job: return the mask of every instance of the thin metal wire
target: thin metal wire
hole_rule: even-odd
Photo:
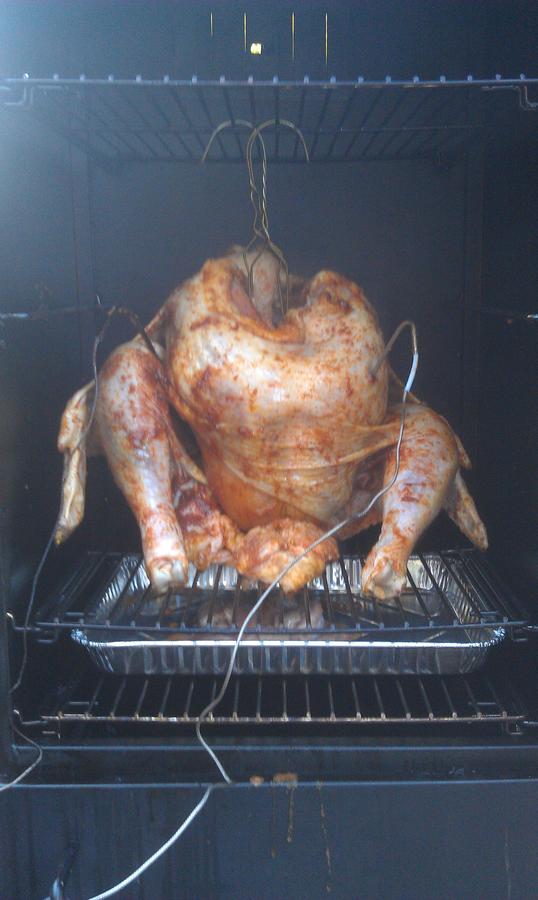
[[[269,594],[291,569],[321,543],[329,539],[349,523],[366,515],[382,496],[386,494],[394,484],[398,476],[400,465],[400,454],[405,424],[407,398],[414,379],[418,364],[418,351],[416,341],[416,330],[413,322],[407,321],[396,330],[399,334],[405,324],[410,327],[412,335],[413,356],[409,375],[402,394],[399,435],[396,446],[396,459],[394,472],[388,483],[376,493],[362,510],[346,517],[319,537],[282,569],[277,576],[263,592],[244,620],[236,639],[221,689],[218,694],[201,712],[196,723],[196,734],[199,741],[212,759],[227,784],[233,783],[218,757],[200,733],[203,722],[221,701],[228,687],[241,641],[248,625],[258,611]],[[396,340],[396,333],[392,340]]]
[[[371,374],[375,377],[380,367],[390,352],[394,344],[404,328],[408,327],[411,330],[412,342],[413,362],[416,358],[418,364],[418,348],[416,328],[415,324],[410,320],[403,320],[396,329],[387,343],[382,354],[371,368]],[[405,390],[409,393],[410,389],[409,379],[413,382],[416,370],[416,365],[411,369],[409,378]]]
[[[155,851],[150,857],[128,876],[119,883],[104,892],[92,896],[89,900],[104,900],[115,895],[121,890],[126,887],[138,878],[175,843],[205,806],[213,790],[221,785],[209,784],[201,799],[170,838]]]
[[[285,119],[275,118],[267,120],[256,126],[247,120],[239,119],[231,119],[221,122],[213,131],[202,155],[201,163],[205,162],[215,139],[225,130],[239,125],[250,129],[245,152],[249,181],[250,200],[253,210],[252,238],[243,251],[243,258],[248,280],[248,292],[252,299],[253,293],[254,268],[264,252],[268,249],[279,262],[278,290],[282,315],[286,313],[289,307],[289,268],[283,252],[270,238],[267,202],[267,152],[262,132],[270,127],[284,127],[292,130],[303,147],[307,162],[311,161],[305,139],[300,129],[292,122]],[[253,154],[256,144],[260,153],[261,167],[261,187],[257,184]],[[258,241],[261,246],[250,263],[248,255]],[[285,300],[282,295],[280,274],[284,272],[286,289]]]
[[[37,750],[37,756],[33,762],[16,777],[11,781],[0,786],[0,793],[4,792],[24,780],[41,762],[43,755],[43,750],[36,742],[24,734],[12,723],[13,730],[24,740]]]
[[[290,120],[277,118],[279,119],[269,119],[254,128],[248,138],[246,149],[246,157],[249,179],[250,197],[254,212],[253,227],[253,235],[250,242],[243,250],[244,262],[248,275],[249,294],[252,298],[253,289],[254,268],[263,253],[268,250],[275,256],[279,263],[278,290],[282,315],[285,315],[289,307],[289,268],[283,252],[272,240],[270,236],[267,203],[267,154],[262,132],[268,128],[274,126],[278,129],[282,126],[293,131],[301,142],[305,153],[306,161],[310,161],[307,145],[301,130]],[[253,157],[253,150],[256,143],[259,145],[261,158],[261,193],[257,186]],[[257,241],[261,241],[261,247],[251,263],[248,262],[248,254],[255,245]],[[286,289],[285,300],[282,295],[280,274],[284,272]]]
[[[133,323],[148,347],[158,360],[159,358],[148,336],[137,315],[126,307],[114,307],[108,310],[104,324],[95,338],[92,355],[92,364],[95,386],[94,395],[88,421],[79,438],[73,452],[77,451],[87,438],[93,423],[97,406],[98,394],[97,351],[104,338],[112,320],[115,315],[125,316]],[[23,656],[17,679],[10,689],[12,694],[20,687],[27,663],[28,649],[27,644],[29,623],[34,603],[39,579],[53,544],[59,520],[59,515],[55,521],[54,525],[36,569],[32,583],[23,629]]]
[[[16,680],[10,689],[10,693],[14,693],[20,685],[27,665],[28,649],[28,631],[31,613],[34,605],[38,582],[42,571],[53,543],[58,521],[57,517],[35,572],[32,582],[31,590],[23,628],[23,655],[21,664],[18,675]]]
[[[229,128],[234,128],[239,125],[239,126],[248,128],[251,132],[254,127],[253,123],[247,120],[236,118],[232,121],[232,119],[221,122],[213,131],[206,145],[199,163],[202,164],[206,162],[208,155],[215,139],[221,134],[221,132]]]

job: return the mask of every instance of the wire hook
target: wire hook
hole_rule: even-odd
[[[253,287],[253,274],[255,266],[266,248],[275,256],[279,263],[279,272],[278,285],[281,311],[284,316],[289,307],[289,268],[283,252],[270,238],[267,205],[267,154],[262,134],[265,129],[273,126],[278,127],[283,126],[292,130],[299,138],[305,152],[306,162],[310,161],[309,153],[303,134],[297,126],[289,120],[272,118],[263,122],[252,130],[247,142],[246,151],[246,158],[249,177],[250,197],[254,211],[253,230],[253,237],[243,252],[243,256],[248,278],[249,293],[252,297]],[[253,148],[258,141],[261,151],[261,195],[256,182],[253,157]],[[249,266],[247,255],[257,240],[261,240],[263,246]],[[280,273],[283,268],[285,276],[286,288],[285,303],[282,295]]]
[[[243,259],[248,279],[248,291],[251,298],[253,294],[253,280],[254,268],[266,248],[278,259],[279,267],[278,287],[281,311],[284,316],[289,306],[289,268],[283,252],[270,238],[267,204],[267,152],[262,132],[270,127],[284,127],[293,131],[301,142],[308,163],[310,159],[307,144],[301,131],[291,120],[271,118],[255,126],[250,121],[242,119],[226,120],[219,124],[211,134],[200,161],[204,164],[214,141],[222,131],[239,126],[248,128],[250,132],[247,142],[245,152],[249,181],[250,199],[254,213],[252,228],[253,232],[252,238],[243,250]],[[261,187],[257,184],[254,166],[253,153],[254,145],[258,145],[261,162]],[[252,261],[248,262],[248,254],[259,239],[262,245]],[[285,302],[282,294],[280,273],[284,271],[286,287]]]
[[[220,133],[228,128],[233,128],[238,125],[248,128],[251,132],[254,127],[250,121],[241,119],[236,119],[232,120],[227,120],[220,123],[214,130],[211,135],[200,160],[200,164],[205,163],[214,141]]]

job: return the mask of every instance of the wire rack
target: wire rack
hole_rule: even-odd
[[[287,631],[297,635],[312,636],[321,628],[335,633],[355,631],[381,635],[409,631],[434,635],[439,629],[472,632],[496,625],[516,629],[527,625],[527,618],[505,586],[500,582],[486,557],[471,549],[413,555],[408,565],[406,589],[402,597],[379,602],[363,597],[355,588],[360,582],[361,557],[342,557],[321,576],[295,596],[296,607],[302,611],[297,622],[285,621],[286,599],[275,590],[276,604],[272,621],[263,620],[261,611],[252,621],[244,635]],[[89,552],[76,561],[42,607],[36,612],[32,627],[39,632],[42,640],[54,640],[62,630],[80,628],[89,634],[96,632],[125,637],[142,634],[151,638],[217,632],[234,639],[241,624],[241,608],[252,604],[259,592],[257,586],[245,581],[232,569],[214,565],[202,574],[191,566],[188,586],[155,602],[140,554]],[[201,601],[205,603],[204,625],[193,612],[199,610]],[[216,618],[223,606],[229,613],[228,618],[217,623]],[[449,582],[457,588],[458,603],[446,586]]]
[[[206,722],[218,725],[332,724],[363,725],[498,723],[516,722],[525,718],[525,711],[518,696],[508,682],[480,673],[464,676],[438,676],[432,679],[418,676],[296,677],[234,677],[222,702]],[[137,677],[99,676],[90,668],[42,711],[40,722],[104,724],[193,725],[206,704],[216,696],[222,682],[220,678]]]
[[[208,162],[236,162],[244,160],[248,130],[241,122],[256,125],[270,119],[277,122],[272,137],[266,136],[269,161],[302,162],[304,158],[298,138],[278,126],[283,119],[293,121],[305,135],[311,162],[331,162],[458,157],[473,139],[480,137],[486,124],[508,125],[513,131],[536,105],[527,91],[537,92],[538,78],[510,78],[447,80],[443,75],[437,80],[393,80],[389,75],[382,81],[310,80],[308,76],[296,81],[227,80],[224,76],[215,81],[197,79],[175,80],[165,76],[160,80],[79,77],[68,79],[55,75],[51,78],[7,78],[0,81],[0,106],[29,110],[103,165],[138,161],[199,162],[212,133],[225,120],[231,127],[218,135],[208,156]]]

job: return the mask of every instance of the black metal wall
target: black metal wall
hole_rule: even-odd
[[[477,472],[497,565],[510,579],[523,598],[534,605],[538,583],[538,322],[528,317],[538,312],[538,142],[531,140],[507,153],[505,146],[492,146],[487,154],[484,211],[484,262],[482,299]]]
[[[538,786],[536,780],[499,783],[409,783],[357,785],[237,786],[215,792],[196,821],[178,843],[139,880],[123,893],[133,900],[196,898],[221,900],[268,900],[279,897],[385,900],[442,898],[464,900],[510,898],[517,900],[534,896],[538,858],[536,840]],[[17,788],[2,801],[0,821],[6,836],[0,848],[0,893],[11,900],[43,897],[48,892],[72,840],[80,846],[65,893],[72,898],[88,897],[117,883],[172,834],[203,793],[197,786],[86,786],[61,789]]]

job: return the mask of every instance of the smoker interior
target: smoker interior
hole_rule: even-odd
[[[524,769],[534,748],[538,679],[533,624],[536,620],[536,423],[532,397],[536,387],[536,247],[538,99],[530,35],[536,23],[530,11],[525,25],[500,5],[494,22],[486,4],[408,4],[407,14],[382,4],[336,5],[328,20],[317,3],[297,16],[297,32],[290,52],[290,5],[270,13],[259,4],[247,4],[249,36],[263,35],[264,51],[259,59],[244,53],[243,14],[216,12],[209,31],[210,6],[139,5],[131,18],[112,4],[81,8],[67,21],[61,4],[20,4],[7,17],[8,48],[0,95],[5,131],[5,159],[0,177],[4,210],[10,211],[0,243],[3,277],[0,326],[2,379],[1,581],[6,617],[1,620],[0,710],[5,766],[29,754],[10,723],[48,749],[36,778],[100,778],[113,765],[144,779],[145,765],[164,780],[179,770],[189,779],[211,770],[194,748],[193,722],[202,702],[217,692],[219,678],[106,676],[90,665],[62,622],[29,622],[27,673],[13,701],[7,690],[22,657],[22,634],[33,575],[57,513],[62,466],[54,442],[65,399],[91,376],[91,350],[106,307],[126,304],[147,322],[174,286],[232,243],[247,243],[252,231],[244,153],[246,132],[237,120],[291,119],[304,130],[311,161],[306,164],[297,138],[278,128],[267,135],[269,216],[273,238],[285,251],[291,270],[307,275],[328,266],[356,280],[376,307],[386,336],[406,317],[417,322],[420,356],[415,392],[449,420],[474,461],[467,481],[490,532],[488,561],[518,600],[504,644],[492,650],[483,671],[458,677],[296,676],[236,679],[208,727],[225,754],[234,751],[234,776],[249,778],[249,747],[270,768],[277,752],[304,772],[323,771],[330,748],[350,751],[330,763],[332,777],[372,777],[375,769],[358,748],[391,752],[430,748],[429,767],[443,772],[460,756],[498,772]],[[87,552],[131,554],[140,546],[135,524],[102,459],[90,461],[85,522],[65,547],[53,552],[39,580],[36,609]],[[418,546],[421,553],[463,546],[460,534],[441,516]],[[130,336],[128,325],[114,323],[100,356]],[[216,138],[203,166],[198,161],[215,127],[226,119],[233,126]],[[373,539],[371,531],[342,548],[348,555],[363,554]],[[395,348],[394,367],[403,376],[408,364],[404,345]],[[178,756],[165,773],[157,760],[174,749]],[[305,749],[319,746],[318,762],[306,761]],[[423,763],[417,757],[405,769],[419,775]]]

